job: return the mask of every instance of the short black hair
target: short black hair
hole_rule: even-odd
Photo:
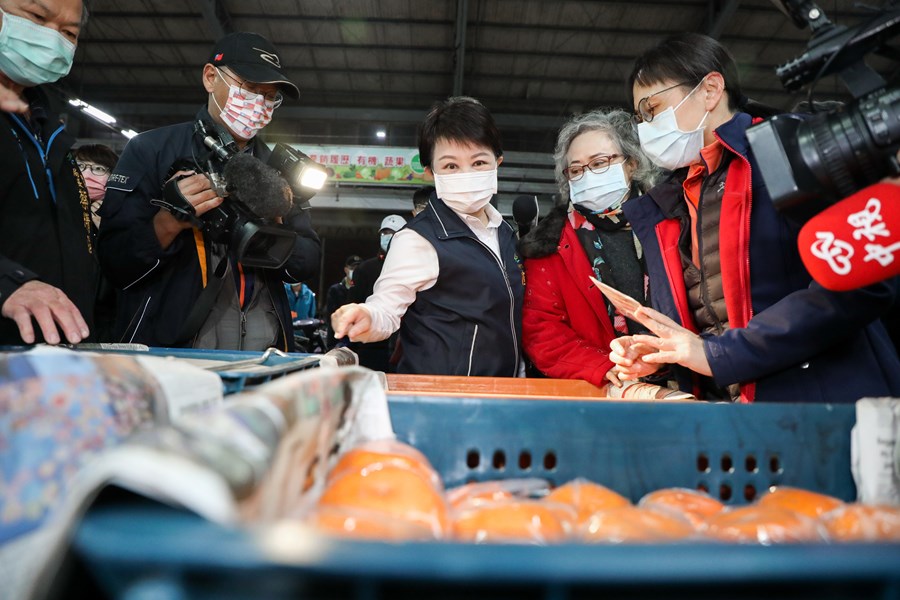
[[[429,201],[432,194],[436,189],[431,185],[418,188],[413,195],[413,205],[417,208],[424,208]]]
[[[456,96],[435,104],[419,128],[418,142],[420,162],[423,166],[431,167],[436,140],[443,139],[460,143],[473,144],[490,148],[497,159],[503,155],[500,133],[489,110],[475,98],[461,96]]]
[[[110,147],[103,144],[87,144],[76,148],[74,152],[76,160],[89,161],[106,167],[112,170],[118,161],[119,157]]]

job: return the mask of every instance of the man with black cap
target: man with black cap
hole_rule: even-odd
[[[270,347],[293,350],[290,310],[281,285],[314,277],[319,264],[320,243],[310,224],[309,213],[293,202],[291,210],[270,224],[298,233],[288,260],[281,268],[249,268],[240,263],[226,243],[214,242],[196,219],[183,220],[160,206],[165,183],[176,177],[178,190],[199,218],[224,202],[202,170],[211,147],[202,140],[208,136],[223,144],[233,143],[243,153],[248,153],[265,162],[271,152],[255,135],[268,125],[285,95],[298,99],[300,90],[287,78],[279,54],[270,42],[256,33],[231,33],[218,41],[203,68],[202,82],[209,99],[193,121],[149,131],[130,140],[108,182],[98,241],[99,261],[106,275],[122,290],[116,330],[121,341],[160,346],[258,350]],[[197,122],[204,124],[207,134],[197,133]]]

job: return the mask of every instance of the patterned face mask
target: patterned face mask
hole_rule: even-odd
[[[213,101],[221,112],[219,116],[236,137],[246,140],[252,139],[259,131],[270,123],[277,103],[266,99],[265,95],[252,93],[234,84],[229,84],[229,93],[224,108],[220,106],[213,95]],[[216,73],[224,81],[228,83],[217,68]]]

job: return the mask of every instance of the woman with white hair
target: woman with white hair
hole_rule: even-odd
[[[617,109],[593,111],[573,118],[560,129],[555,152],[556,176],[563,201],[528,234],[520,240],[519,250],[525,264],[526,286],[523,313],[523,344],[526,353],[539,371],[552,378],[582,379],[600,387],[610,382],[619,387],[620,382],[609,356],[611,340],[618,336],[647,331],[642,326],[620,315],[591,282],[591,276],[649,305],[649,300],[642,252],[621,209],[623,203],[651,188],[658,173],[656,167],[642,154],[630,113]]]

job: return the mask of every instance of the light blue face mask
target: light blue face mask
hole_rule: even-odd
[[[0,27],[0,71],[16,83],[29,87],[54,82],[68,74],[71,68],[76,48],[75,44],[68,40],[60,33],[50,28],[39,25],[27,19],[2,11],[2,27]]]

